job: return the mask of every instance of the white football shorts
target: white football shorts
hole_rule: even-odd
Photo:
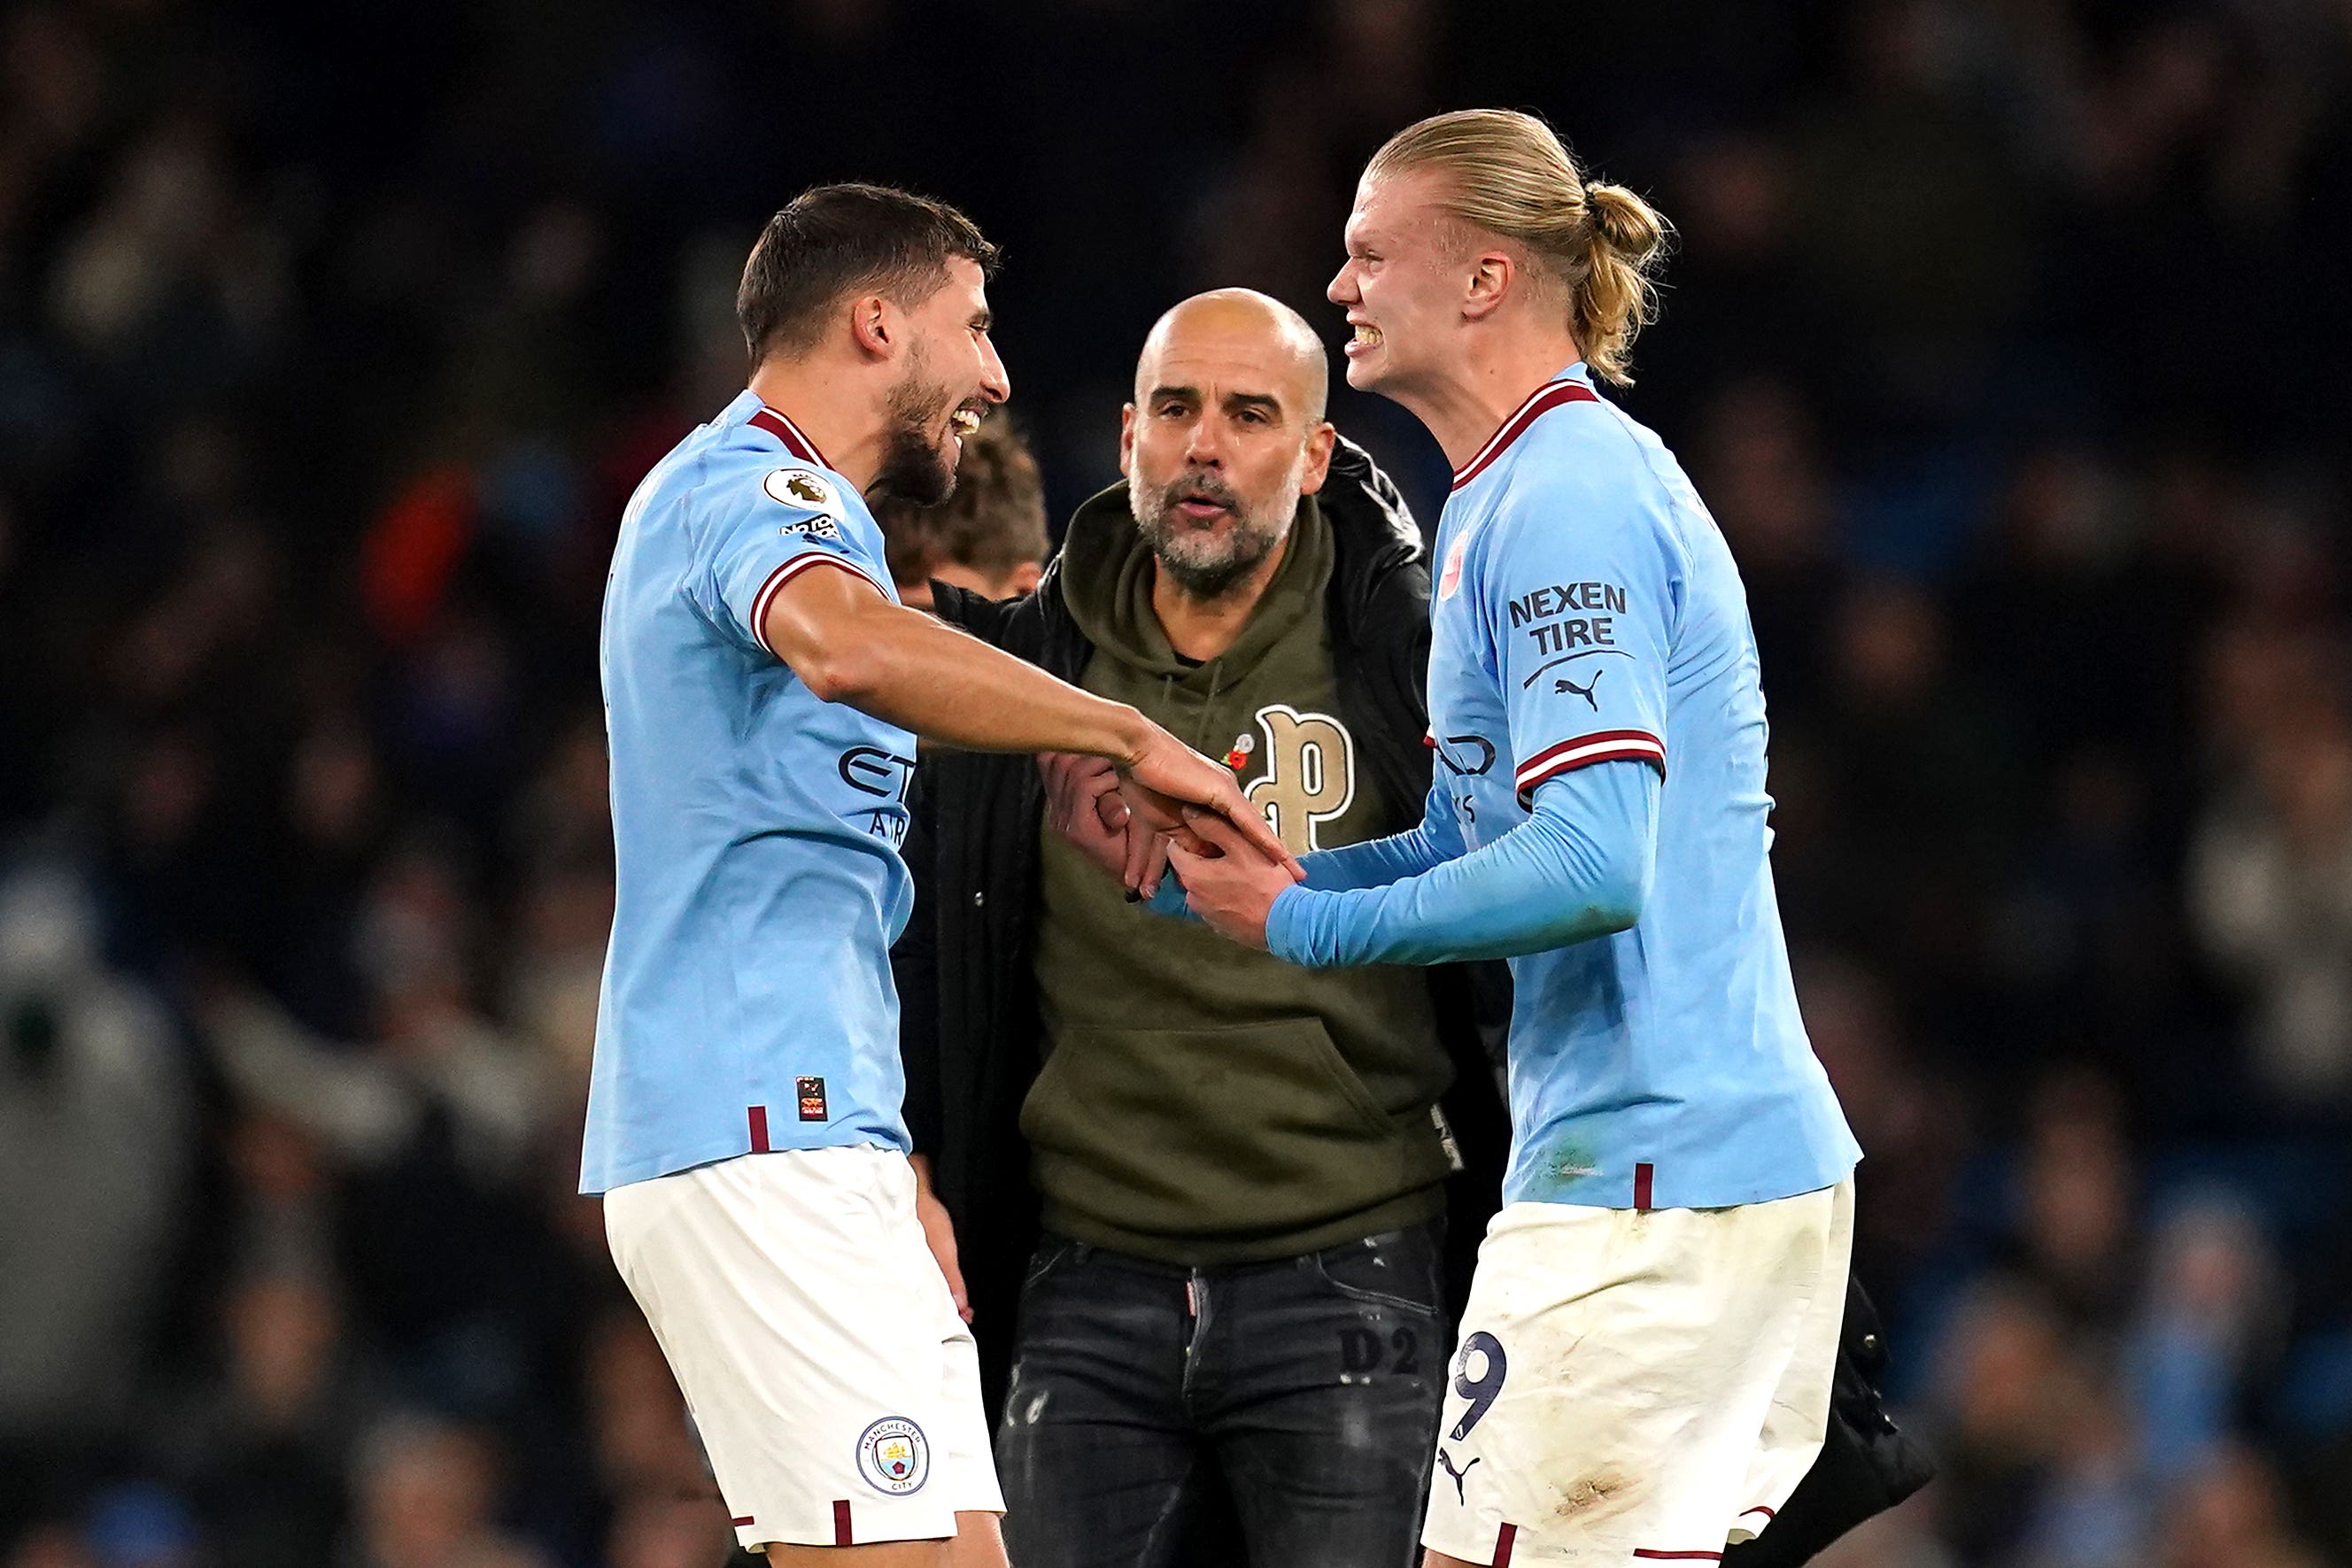
[[[982,1412],[975,1346],[924,1239],[915,1210],[916,1177],[904,1155],[858,1145],[749,1155],[626,1186],[605,1194],[605,1224],[614,1260],[657,1338],[693,1416],[741,1545],[757,1552],[770,1543],[838,1545],[953,1537],[958,1511],[1003,1511]]]
[[[1489,1225],[1464,1313],[1440,1432],[1423,1544],[1470,1563],[1624,1565],[1647,1561],[1707,1562],[1761,1531],[1811,1467],[1824,1438],[1852,1249],[1853,1179],[1790,1198],[1726,1208],[1633,1210],[1537,1203],[1508,1204]]]

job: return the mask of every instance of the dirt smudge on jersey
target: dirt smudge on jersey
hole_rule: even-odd
[[[1612,1469],[1589,1476],[1566,1488],[1561,1500],[1554,1509],[1555,1517],[1563,1520],[1575,1519],[1612,1504],[1622,1506],[1629,1500],[1635,1489],[1633,1479]]]

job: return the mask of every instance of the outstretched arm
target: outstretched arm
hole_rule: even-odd
[[[1517,956],[1622,931],[1640,918],[1654,862],[1659,779],[1645,763],[1611,761],[1558,777],[1538,787],[1530,820],[1479,850],[1381,887],[1328,892],[1277,881],[1278,871],[1221,823],[1202,821],[1199,831],[1224,852],[1219,858],[1195,856],[1179,846],[1171,854],[1192,911],[1226,936],[1307,967],[1382,963],[1431,964]]]
[[[1019,752],[1070,750],[1131,765],[1149,748],[1154,727],[1133,708],[1092,695],[932,617],[891,602],[854,571],[802,571],[774,594],[761,629],[763,641],[822,700],[843,703],[940,742],[971,750]]]
[[[761,640],[820,699],[846,705],[943,743],[974,750],[1079,753],[1108,758],[1120,771],[1129,806],[1143,822],[1163,832],[1180,827],[1171,801],[1201,805],[1219,814],[1265,853],[1295,871],[1296,863],[1263,819],[1244,799],[1230,771],[1183,745],[1132,708],[1095,696],[924,614],[892,603],[854,570],[801,570],[773,593],[760,627]],[[1130,831],[1129,886],[1141,881],[1150,850],[1148,834]]]
[[[1306,856],[1300,862],[1306,873],[1305,886],[1322,891],[1340,891],[1377,887],[1419,874],[1463,853],[1465,848],[1443,783],[1433,785],[1426,802],[1423,820],[1413,828],[1392,835]]]

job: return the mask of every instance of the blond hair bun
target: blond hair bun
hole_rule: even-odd
[[[1548,124],[1532,115],[1512,110],[1475,110],[1432,116],[1397,133],[1370,162],[1365,178],[1418,169],[1433,169],[1446,176],[1438,205],[1455,220],[1521,244],[1566,293],[1569,324],[1592,371],[1616,385],[1630,384],[1629,350],[1640,329],[1656,318],[1657,296],[1652,274],[1666,248],[1671,227],[1656,210],[1626,186],[1587,181],[1570,152]]]

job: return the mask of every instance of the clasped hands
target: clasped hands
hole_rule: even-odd
[[[1281,891],[1304,878],[1304,872],[1241,796],[1228,773],[1223,780],[1228,814],[1181,800],[1101,758],[1054,753],[1038,757],[1049,826],[1139,898],[1152,897],[1172,866],[1184,889],[1189,908],[1214,931],[1245,946],[1265,949],[1267,915]]]

